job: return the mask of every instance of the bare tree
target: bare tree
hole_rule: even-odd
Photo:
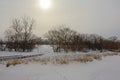
[[[29,40],[30,42],[33,37],[33,32],[32,32],[34,24],[35,21],[32,19],[28,17],[23,17],[21,20],[22,24],[21,22],[22,25],[21,26],[23,30],[22,31],[23,44],[24,42],[23,46],[24,44],[23,49],[23,51],[25,51],[27,47],[27,46],[31,46],[26,44],[30,43],[29,42]]]
[[[103,38],[101,36],[94,34],[89,35],[87,34],[80,34],[77,32],[73,30],[70,30],[72,29],[65,27],[67,26],[61,25],[63,26],[60,26],[55,29],[48,31],[48,33],[46,35],[47,39],[48,37],[49,42],[51,42],[53,49],[55,52],[60,52],[62,50],[67,51],[65,52],[72,51],[82,51],[86,49],[98,50],[102,51],[103,47]]]
[[[57,52],[60,52],[61,48],[62,49],[67,52],[68,52],[68,51],[71,47],[70,48],[70,43],[73,41],[71,41],[73,37],[76,33],[75,31],[68,28],[64,25],[61,25],[55,29],[49,31],[46,35],[46,36],[51,43],[52,45],[53,43],[53,50]]]
[[[28,48],[29,50],[31,45],[32,47],[33,43],[30,41],[34,41],[32,40],[33,38],[33,31],[32,33],[35,21],[31,18],[29,17],[22,17],[20,18],[16,18],[12,20],[12,24],[9,29],[9,30],[6,31],[6,37],[9,42],[13,42],[14,43],[14,47],[12,44],[12,47],[16,50],[14,51],[19,51],[21,49],[24,51],[28,50]]]

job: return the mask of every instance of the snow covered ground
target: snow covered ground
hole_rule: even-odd
[[[53,55],[66,55],[64,54],[69,55],[73,54],[71,55],[76,54],[87,54],[85,53],[87,52],[69,52],[69,54],[64,53],[66,52],[54,53],[51,46],[49,45],[42,45],[36,48],[31,52],[18,52],[10,51],[12,52],[4,51],[0,51],[0,57],[4,56],[8,56],[21,55],[26,56],[27,55],[31,55],[42,54],[50,56]],[[95,54],[99,54],[100,52],[101,51],[87,51],[89,52],[86,53],[91,54],[94,53]],[[103,53],[108,53],[108,51],[106,52],[101,52]]]
[[[0,51],[0,57],[3,56],[7,56],[20,55],[28,55],[41,54],[49,54],[53,53],[53,52],[52,48],[48,45],[43,45],[39,46],[38,48],[36,48],[31,52],[19,52],[9,51],[11,52],[5,51]]]
[[[14,66],[6,67],[6,65],[0,64],[0,80],[120,80],[120,56],[118,55],[114,56],[110,56],[106,57],[101,60],[95,60],[91,62],[84,63],[76,62],[72,62],[69,64],[63,64],[65,65],[57,64],[52,64],[50,63],[46,64],[42,64],[38,62],[33,62],[26,64],[21,64]],[[49,46],[44,45],[37,48],[32,52],[28,53],[16,52],[0,52],[0,56],[4,56],[19,55],[29,55],[40,54],[44,54],[44,55],[40,57],[53,56],[53,57],[55,56],[70,55],[74,56],[72,55],[87,54],[84,52],[71,52],[67,53],[63,52],[59,53],[55,53],[53,52],[51,47]],[[100,54],[104,54],[109,52],[105,52],[101,53],[98,51],[91,51],[87,53],[90,54],[88,53]]]
[[[22,64],[14,66],[11,66],[7,68],[7,67],[4,66],[6,65],[0,65],[0,80],[120,80],[120,56],[110,56],[112,57],[107,57],[100,61],[95,61],[88,63],[74,63],[62,65],[57,65],[49,64],[43,65],[38,63]]]

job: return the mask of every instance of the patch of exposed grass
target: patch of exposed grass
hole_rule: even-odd
[[[22,63],[18,60],[11,60],[13,61],[9,61],[6,63],[6,67],[8,67],[12,65],[14,66],[18,64],[20,64]]]

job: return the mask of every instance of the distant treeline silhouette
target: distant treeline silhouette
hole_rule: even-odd
[[[45,37],[47,38],[43,39],[40,37],[35,37],[37,36],[33,34],[33,28],[35,23],[34,19],[24,16],[26,17],[17,18],[13,19],[12,22],[12,23],[9,29],[5,31],[5,40],[0,40],[0,50],[3,51],[7,51],[5,50],[12,51],[29,52],[30,52],[34,49],[36,45],[41,45],[45,44],[53,46],[52,47],[54,52],[59,52],[63,51],[67,52],[72,51],[79,51],[96,50],[100,50],[102,52],[103,50],[118,51],[120,50],[120,40],[118,40],[116,36],[113,36],[107,39],[95,34],[80,34],[80,33],[69,28],[64,25],[57,26],[56,28],[48,31],[45,35]]]
[[[118,51],[120,50],[120,42],[117,38],[116,36],[113,36],[107,39],[106,39],[101,36],[94,34],[81,34],[73,30],[72,30],[64,25],[59,26],[58,28],[48,31],[48,33],[46,35],[47,38],[50,43],[51,44],[52,44],[53,49],[55,52],[66,51],[64,52],[73,51],[80,51],[95,50],[100,50],[102,52],[103,50]]]

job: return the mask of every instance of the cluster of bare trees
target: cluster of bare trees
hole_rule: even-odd
[[[5,30],[5,36],[6,34],[5,39],[6,37],[6,43],[5,41],[6,45],[6,48],[10,50],[19,51],[23,51],[23,52],[27,51],[31,51],[35,46],[35,42],[34,44],[35,40],[35,38],[36,38],[32,31],[33,31],[34,24],[34,20],[32,18],[28,17],[22,17],[20,18],[16,18],[12,20],[12,25],[10,27],[6,32]]]
[[[81,34],[75,31],[70,29],[71,28],[68,28],[63,25],[62,24],[62,28],[61,26],[58,28],[48,31],[48,34],[47,32],[46,36],[49,41],[51,45],[52,44],[53,49],[55,52],[66,51],[66,52],[71,51],[79,51],[94,50],[100,50],[102,52],[104,50],[119,50],[120,48],[120,41],[118,41],[116,37],[111,37],[111,39],[106,39],[98,35],[94,34]]]
[[[102,43],[103,44],[103,48],[109,50],[113,50],[111,51],[116,50],[120,51],[120,40],[118,40],[116,36],[113,36],[107,39],[104,39]]]
[[[4,40],[0,39],[0,51],[5,51],[5,50],[9,51],[13,51],[26,52],[30,52],[34,49],[36,45],[47,44],[48,44],[48,41],[47,40],[43,40],[41,37],[37,37],[37,36],[33,34],[33,29],[35,25],[35,21],[34,19],[27,16],[23,16],[25,17],[15,18],[12,20],[12,23],[8,30],[5,31],[5,38]]]

